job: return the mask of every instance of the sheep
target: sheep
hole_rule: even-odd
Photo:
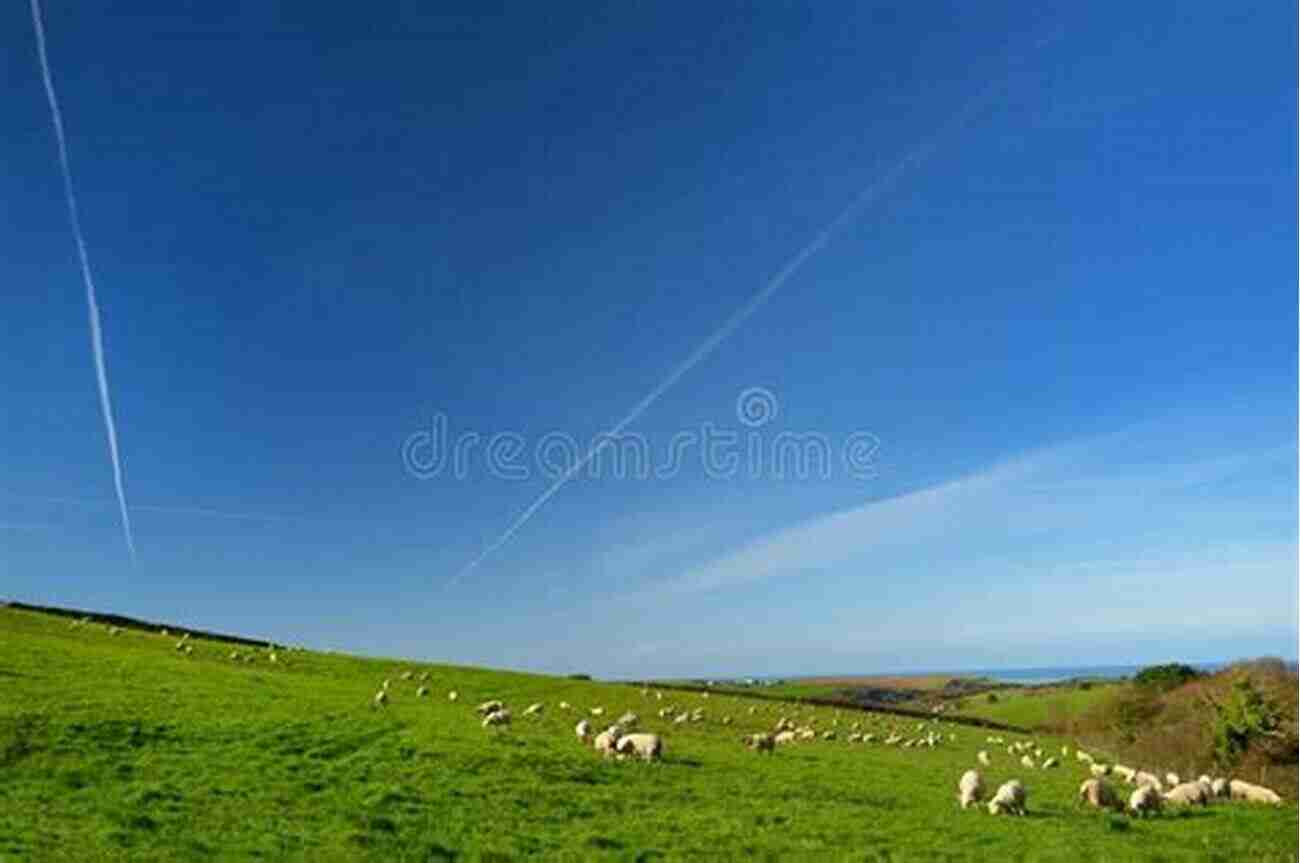
[[[1131,814],[1137,816],[1143,816],[1160,811],[1162,798],[1156,789],[1148,785],[1139,785],[1132,793],[1129,799],[1128,809]]]
[[[567,711],[571,709],[571,705],[566,701],[560,701],[558,705],[558,709]]]
[[[1120,802],[1111,788],[1099,778],[1093,778],[1084,781],[1079,788],[1078,799],[1079,803],[1086,803],[1094,808],[1113,809],[1120,807]]]
[[[862,742],[867,743],[873,742],[876,738],[875,734],[871,733],[865,733],[862,738]]]
[[[589,710],[590,715],[597,717],[603,716],[606,710],[602,707],[596,707]]]
[[[490,700],[480,704],[475,711],[482,715],[488,715],[501,710],[505,707],[500,700]]]
[[[373,698],[373,706],[379,708],[386,707],[389,699],[387,691],[388,690],[380,689]]]
[[[1043,761],[1041,765],[1042,769],[1051,769],[1059,766],[1059,760],[1055,757],[1049,757]]]
[[[482,721],[482,727],[486,728],[492,726],[505,725],[509,725],[512,717],[510,711],[504,708],[500,708],[489,713]]]
[[[774,744],[784,744],[796,741],[796,732],[789,730],[785,730],[777,733],[774,738]]]
[[[448,692],[448,700],[454,702],[458,700],[459,695],[456,690],[452,690]]]
[[[1121,777],[1126,782],[1130,784],[1134,783],[1137,771],[1133,768],[1118,764],[1111,766],[1112,773]]]
[[[1281,797],[1271,789],[1241,780],[1233,779],[1228,784],[1231,800],[1243,800],[1248,802],[1278,805],[1282,802]]]
[[[1164,789],[1163,784],[1157,776],[1148,772],[1140,771],[1135,774],[1133,781],[1138,785],[1147,785],[1152,787],[1159,793],[1163,793]]]
[[[591,735],[591,724],[587,719],[581,719],[575,727],[575,733],[580,742],[585,744]]]
[[[1230,791],[1229,782],[1225,779],[1220,777],[1212,780],[1211,785],[1211,792],[1214,797],[1222,798],[1230,796]]]
[[[278,663],[278,656],[275,652],[271,652],[268,656],[269,661],[272,663]]]
[[[961,776],[958,786],[958,797],[960,806],[964,811],[971,805],[980,801],[983,795],[984,788],[981,774],[976,770],[968,770]]]
[[[533,703],[526,708],[523,715],[528,716],[540,715],[543,711],[544,707],[542,703]]]
[[[993,815],[1004,814],[1002,813],[1025,815],[1026,790],[1019,780],[1014,779],[1002,784],[987,805],[988,812]]]
[[[232,651],[229,655],[229,659],[233,661],[238,661],[240,657],[239,653],[236,651]]]
[[[724,716],[721,721],[721,725],[728,726],[732,724],[732,718],[729,716]]]
[[[1178,774],[1171,771],[1166,773],[1165,780],[1165,784],[1169,786],[1171,789],[1180,785],[1183,784]]]
[[[1088,762],[1090,763],[1094,761],[1093,757],[1085,751],[1077,749],[1076,748],[1075,753],[1076,760],[1083,762]]]
[[[812,740],[816,739],[816,732],[810,728],[803,728],[798,733],[798,739],[803,740]]]
[[[623,714],[617,721],[617,724],[625,728],[633,728],[639,723],[639,718],[634,712],[628,711]]]
[[[1110,766],[1104,763],[1092,763],[1090,766],[1090,771],[1094,777],[1102,777],[1110,774],[1111,770]]]
[[[1069,747],[1064,744],[1061,748],[1061,755],[1064,757],[1068,757],[1069,753]]]
[[[619,729],[613,726],[595,736],[593,743],[595,750],[607,757],[611,757],[617,753],[616,746],[619,735]]]
[[[1163,795],[1164,800],[1173,803],[1185,805],[1198,805],[1205,806],[1208,802],[1208,795],[1205,786],[1198,782],[1188,782],[1176,785]]]
[[[615,750],[620,754],[632,756],[638,756],[645,761],[659,760],[663,751],[663,741],[659,735],[650,733],[634,733],[621,736],[615,743]]]
[[[747,708],[747,713],[750,715],[754,715],[756,711],[754,706],[751,706]]]
[[[193,647],[187,643],[184,648],[184,653],[187,655],[193,655]]]
[[[428,687],[423,686],[419,686],[416,691],[416,697],[426,697],[429,693]]]
[[[1023,766],[1029,769],[1033,769],[1037,766],[1034,760],[1030,755],[1026,754],[1021,757],[1020,762]]]
[[[413,676],[413,671],[408,670],[401,673],[401,679],[407,681],[411,680]]]
[[[387,690],[391,687],[391,679],[383,679],[381,686],[382,689]]]
[[[689,714],[681,713],[673,719],[674,724],[684,724],[690,720]]]
[[[823,740],[831,741],[836,739],[836,732],[829,730],[823,732],[821,736]]]
[[[418,680],[423,683],[429,681],[429,672],[425,671],[419,675]]]
[[[179,652],[183,651],[186,645],[183,640],[179,641],[175,644],[175,650]]]
[[[773,755],[776,742],[772,734],[759,732],[755,733],[741,739],[746,746],[760,753],[765,752]]]
[[[977,754],[977,759],[981,765],[986,766],[986,767],[991,765],[991,759],[986,750],[980,750]]]

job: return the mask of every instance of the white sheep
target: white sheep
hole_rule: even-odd
[[[423,686],[419,686],[416,691],[416,697],[426,697],[429,693],[428,687]]]
[[[1126,782],[1130,784],[1134,783],[1137,771],[1133,768],[1120,764],[1116,764],[1111,767],[1112,773],[1121,777]]]
[[[510,724],[512,716],[509,710],[504,708],[500,708],[488,714],[482,721],[482,727],[486,728],[492,726],[506,725]]]
[[[1088,804],[1095,808],[1113,809],[1119,807],[1120,803],[1112,789],[1099,778],[1093,778],[1084,781],[1080,787],[1078,795],[1079,802]]]
[[[523,715],[528,716],[540,715],[543,711],[544,707],[542,703],[533,703],[526,708]]]
[[[1178,774],[1171,771],[1166,773],[1165,780],[1165,784],[1169,786],[1171,789],[1180,785],[1183,784]]]
[[[1041,765],[1042,769],[1051,769],[1059,766],[1059,760],[1055,757],[1049,757],[1043,761]]]
[[[1033,769],[1037,766],[1034,760],[1030,755],[1026,754],[1021,756],[1020,762],[1023,766],[1029,769]]]
[[[560,701],[558,707],[562,710],[566,711],[570,709],[570,704],[566,701]]]
[[[617,724],[625,728],[635,728],[639,722],[639,717],[633,712],[627,711],[618,718]]]
[[[964,810],[973,804],[979,802],[983,795],[984,788],[981,774],[976,770],[968,770],[961,776],[958,786],[958,795],[960,807]]]
[[[772,734],[759,732],[750,735],[742,739],[746,746],[760,753],[765,752],[773,754],[776,742]]]
[[[475,711],[482,715],[488,715],[501,710],[505,707],[500,700],[490,700],[480,704]]]
[[[448,700],[453,702],[458,700],[459,695],[456,690],[452,690],[448,692]]]
[[[594,749],[607,757],[617,754],[616,744],[621,731],[614,726],[611,727],[601,732],[595,736],[593,743]]]
[[[657,760],[661,757],[663,750],[663,741],[659,735],[650,733],[634,733],[624,735],[618,738],[615,744],[615,750],[619,753],[625,755],[635,755],[646,761]]]
[[[1146,785],[1154,788],[1159,793],[1163,793],[1164,789],[1163,784],[1158,777],[1151,773],[1144,771],[1138,771],[1135,775],[1133,780],[1136,785]]]
[[[373,706],[382,708],[387,706],[389,698],[387,690],[383,689],[380,689],[373,698]]]
[[[1150,785],[1140,785],[1132,793],[1129,798],[1128,809],[1132,815],[1142,816],[1160,811],[1162,799],[1158,791]]]
[[[982,766],[991,766],[991,761],[990,757],[986,750],[980,750],[977,754],[977,759]]]
[[[1105,763],[1095,762],[1090,764],[1089,769],[1093,776],[1098,777],[1109,775],[1111,771],[1111,767]]]
[[[590,715],[597,717],[603,716],[606,710],[602,707],[596,707],[589,710]]]
[[[1212,780],[1211,787],[1211,792],[1214,797],[1222,798],[1230,796],[1230,786],[1228,781],[1221,777]]]
[[[1199,782],[1189,782],[1176,785],[1163,795],[1165,801],[1185,805],[1198,805],[1205,806],[1208,802],[1208,795],[1206,787]]]
[[[1234,778],[1228,784],[1231,800],[1243,800],[1248,802],[1278,805],[1282,802],[1281,797],[1274,791],[1265,787]]]
[[[588,720],[584,719],[579,721],[575,727],[575,734],[580,741],[585,744],[590,737],[592,732],[591,725]]]
[[[796,735],[794,731],[789,730],[785,730],[777,733],[774,738],[774,744],[784,744],[794,742],[796,741]]]
[[[1002,813],[1025,815],[1026,792],[1022,782],[1014,779],[1002,784],[988,804],[987,808],[989,813],[993,815],[1004,814]]]

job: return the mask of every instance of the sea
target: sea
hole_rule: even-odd
[[[959,670],[943,669],[929,669],[903,672],[899,671],[879,673],[879,676],[902,677],[939,675],[964,678],[983,677],[1000,682],[1024,685],[1048,684],[1078,678],[1113,680],[1129,677],[1153,663],[1126,665],[1056,666],[1013,668],[964,669]],[[1227,666],[1227,661],[1186,663],[1199,670],[1213,672]],[[783,678],[789,680],[826,677],[878,676],[873,672],[859,672],[854,674],[834,675],[800,675]]]

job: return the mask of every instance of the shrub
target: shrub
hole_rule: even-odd
[[[1253,741],[1280,737],[1281,713],[1276,703],[1257,688],[1249,676],[1243,675],[1236,678],[1228,695],[1223,701],[1209,701],[1215,713],[1213,724],[1215,762],[1224,768],[1236,766],[1245,752],[1251,748]]]
[[[1200,672],[1188,665],[1180,663],[1170,663],[1143,668],[1135,676],[1133,680],[1136,685],[1152,688],[1161,692],[1167,691],[1178,687],[1200,676]]]

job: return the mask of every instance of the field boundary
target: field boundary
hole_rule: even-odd
[[[755,691],[738,691],[730,689],[720,689],[680,684],[666,684],[650,681],[623,681],[626,685],[641,688],[651,687],[658,690],[714,694],[755,699],[778,703],[801,704],[855,710],[866,713],[886,713],[905,717],[929,720],[940,720],[944,722],[1020,734],[1031,735],[1038,733],[1031,729],[982,718],[952,714],[936,714],[929,711],[901,707],[880,703],[861,703],[830,698],[781,696]]]

